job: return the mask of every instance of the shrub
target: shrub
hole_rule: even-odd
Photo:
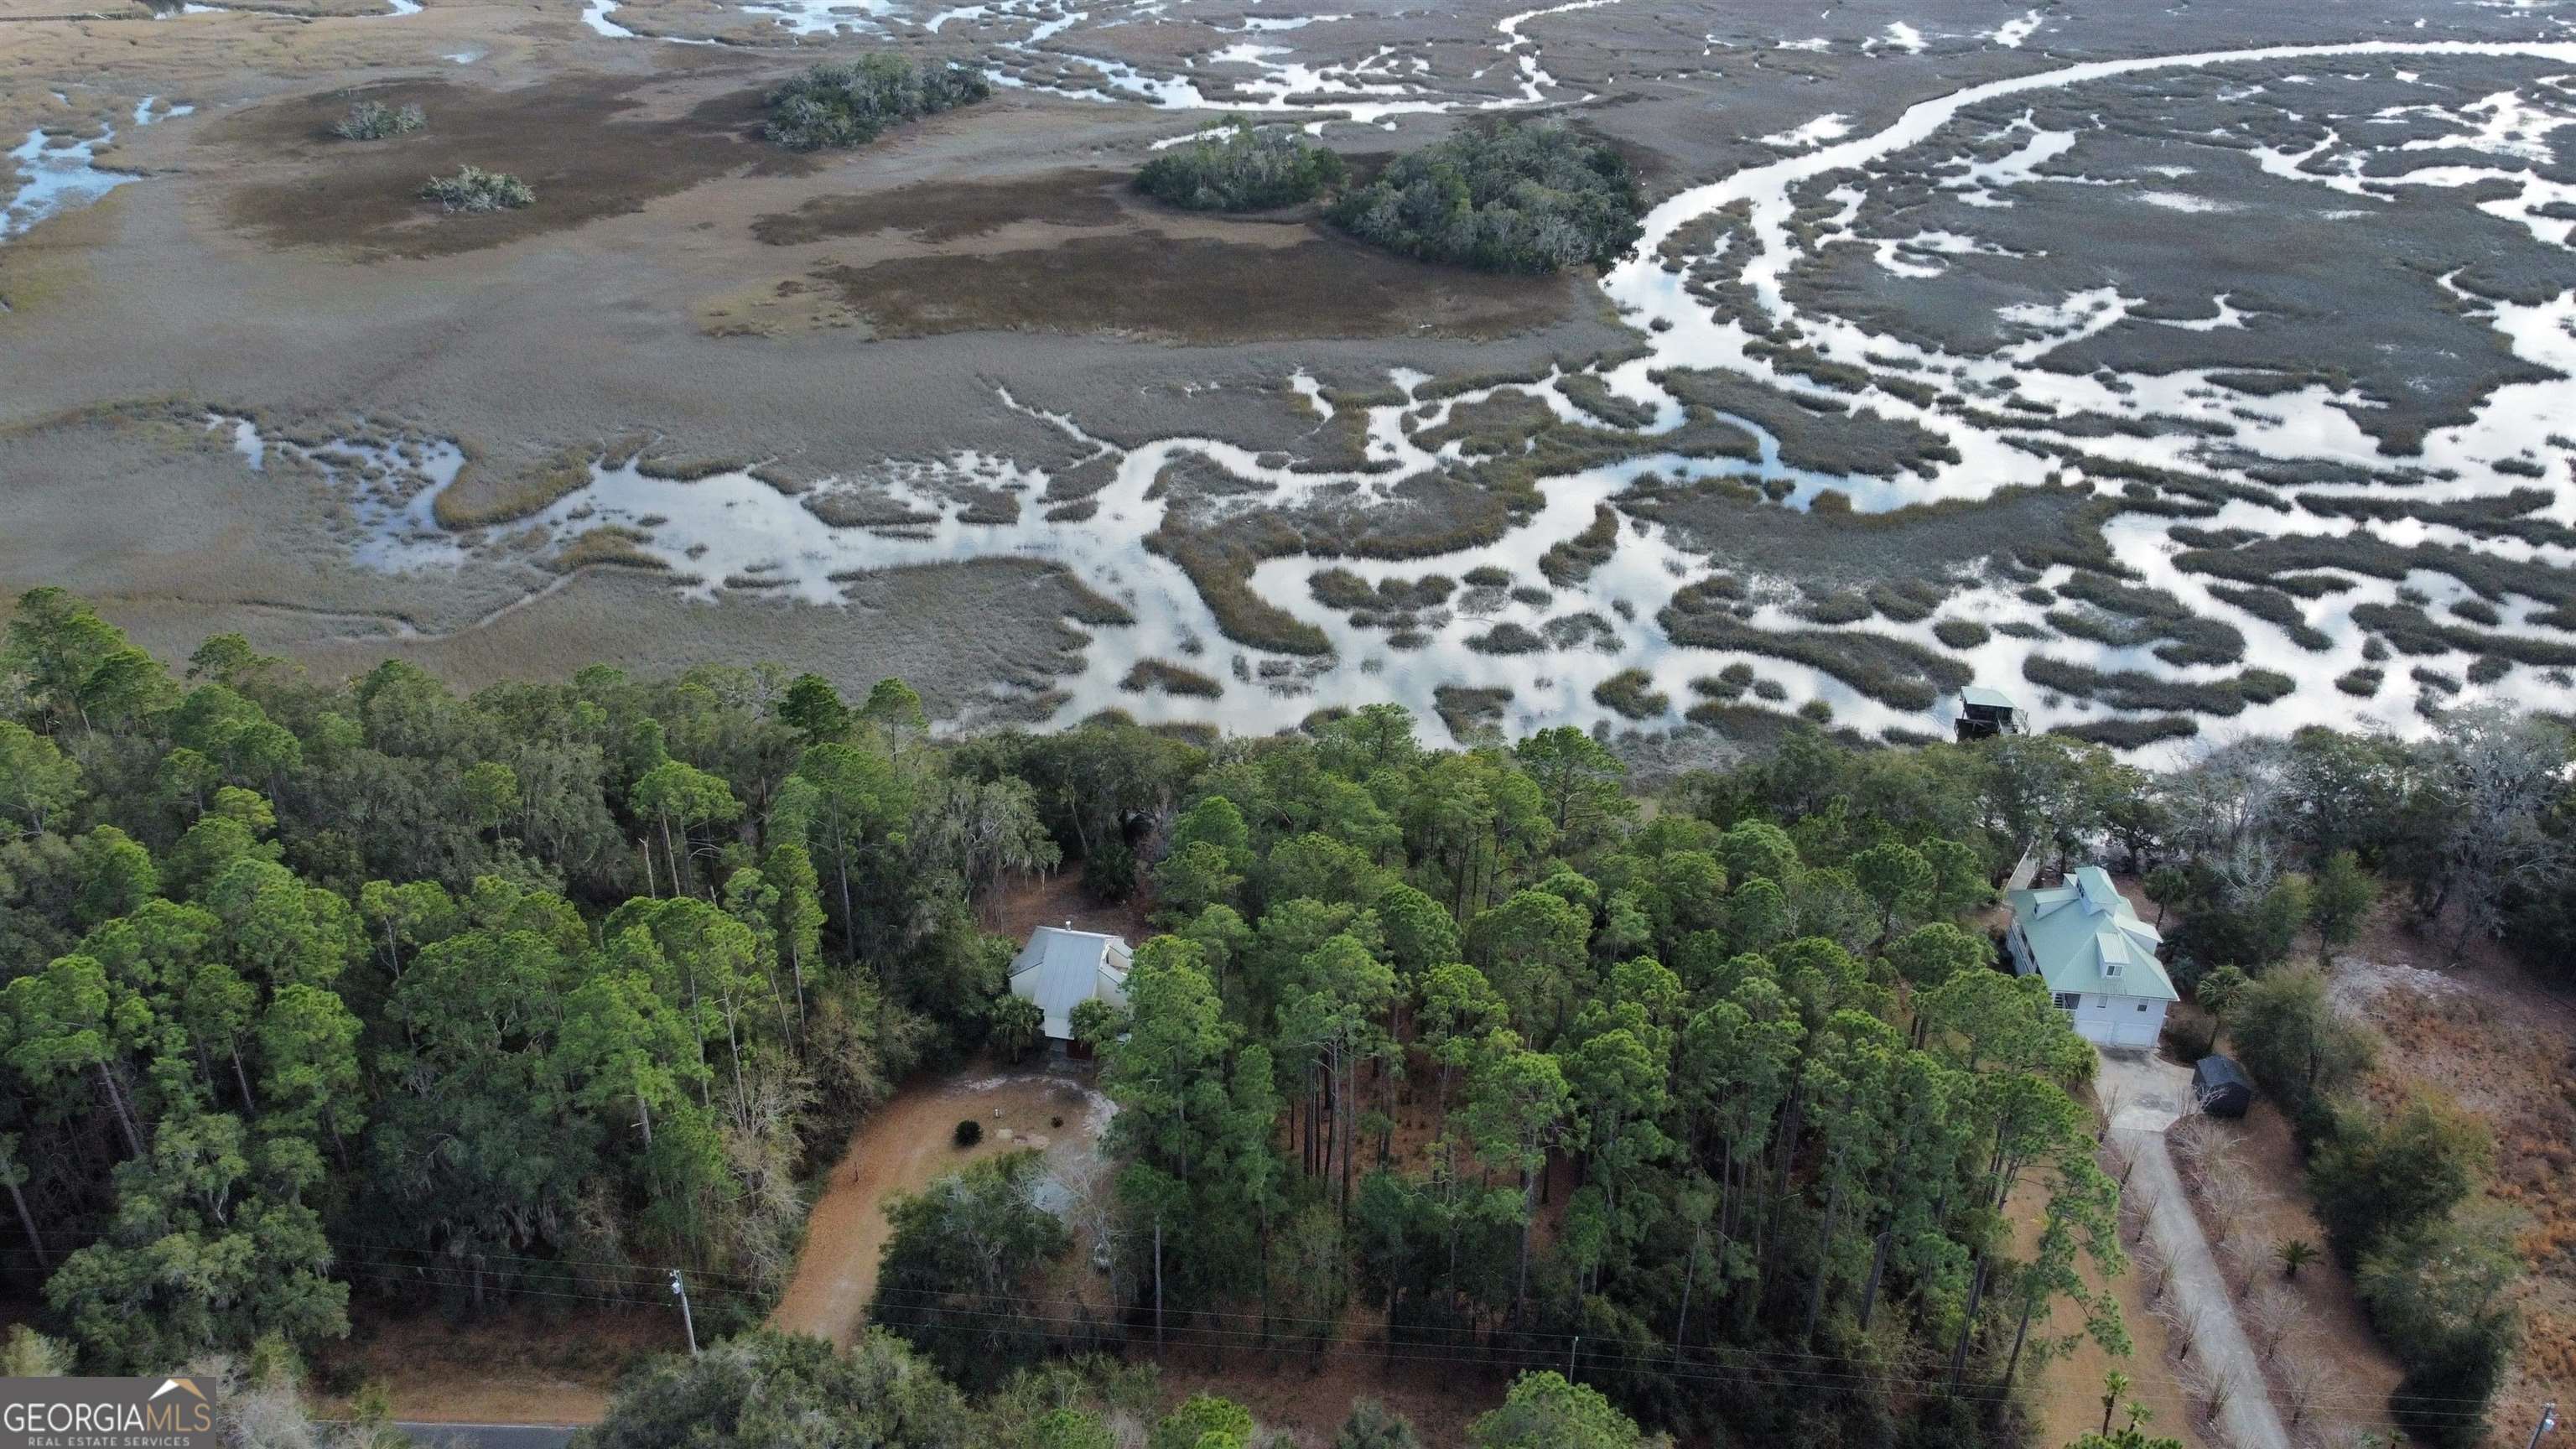
[[[1641,195],[1629,167],[1612,147],[1584,140],[1560,123],[1509,122],[1473,129],[1399,158],[1369,185],[1347,192],[1329,214],[1336,225],[1362,240],[1411,257],[1493,271],[1545,274],[1585,263],[1607,268],[1624,254],[1640,234]]]
[[[1990,632],[1988,626],[1977,621],[1957,618],[1945,618],[1934,625],[1934,636],[1947,647],[1964,650],[1975,648],[1987,642]]]
[[[2310,1104],[2323,1102],[2366,1069],[2372,1054],[2372,1040],[2333,1010],[2322,976],[2310,970],[2273,970],[2261,976],[2226,1011],[2238,1058],[2296,1121],[2314,1119]]]
[[[1114,903],[1128,899],[1135,891],[1137,866],[1133,852],[1120,840],[1114,837],[1097,841],[1083,861],[1082,882],[1085,891],[1097,900]]]
[[[984,1130],[980,1121],[974,1118],[964,1118],[956,1123],[953,1133],[953,1141],[956,1148],[965,1149],[975,1147],[982,1141]]]
[[[419,130],[426,126],[425,111],[416,104],[393,108],[372,100],[360,100],[353,103],[346,116],[333,126],[334,133],[344,139],[366,141],[383,139]]]
[[[425,184],[420,194],[426,199],[436,200],[448,212],[486,213],[503,209],[519,209],[533,204],[536,198],[532,189],[513,175],[489,171],[469,164],[462,166],[454,176],[433,178]]]
[[[1234,212],[1268,210],[1309,201],[1342,182],[1347,170],[1338,154],[1292,131],[1260,131],[1245,117],[1231,116],[1216,133],[1158,155],[1137,173],[1136,189],[1165,203],[1192,210]]]
[[[2513,1288],[2521,1267],[2501,1215],[2463,1210],[2425,1225],[2365,1255],[2355,1283],[2375,1325],[2401,1361],[2405,1373],[2389,1397],[2390,1416],[2413,1438],[2447,1449],[2464,1449],[2486,1438],[2486,1411],[2515,1347],[2518,1315]]]
[[[1372,1398],[1354,1401],[1349,1414],[1332,1443],[1332,1449],[1420,1449],[1421,1442],[1409,1421]]]
[[[1047,1353],[1048,1325],[1028,1315],[1025,1305],[1047,1272],[1072,1247],[1072,1234],[1035,1197],[1041,1170],[1039,1154],[1030,1150],[977,1161],[913,1194],[899,1194],[884,1209],[890,1233],[881,1253],[878,1284],[866,1311],[870,1323],[906,1339],[946,1377],[980,1391],[994,1387],[1017,1367],[1033,1364]],[[926,1442],[903,1435],[886,1434],[817,1441],[855,1443]],[[760,1435],[745,1442],[778,1442],[775,1435]]]
[[[772,92],[764,134],[771,142],[793,151],[856,147],[870,142],[894,125],[987,99],[991,86],[979,70],[953,63],[915,63],[892,55],[870,55],[853,62],[822,62]]]
[[[1249,1410],[1229,1400],[1200,1393],[1183,1402],[1155,1426],[1148,1440],[1148,1449],[1206,1449],[1211,1442],[1240,1449],[1249,1445],[1257,1424]]]
[[[2444,1219],[2479,1186],[2492,1159],[2492,1140],[2482,1124],[2447,1103],[2418,1095],[2392,1114],[2368,1115],[2348,1109],[2336,1113],[2332,1130],[2316,1149],[2308,1170],[2308,1184],[2330,1244],[2344,1263],[2356,1264],[2364,1254],[2416,1235]]]

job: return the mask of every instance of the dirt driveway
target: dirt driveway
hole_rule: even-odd
[[[772,1327],[822,1336],[846,1347],[860,1330],[889,1231],[883,1208],[898,1193],[913,1192],[978,1159],[1032,1147],[1046,1151],[1050,1174],[1072,1186],[1091,1179],[1101,1163],[1094,1147],[1115,1109],[1082,1078],[1033,1070],[998,1076],[970,1071],[962,1075],[908,1086],[856,1130],[809,1217],[807,1239],[787,1291],[769,1319]],[[980,1145],[966,1150],[954,1146],[953,1129],[964,1118],[978,1119],[985,1131]]]

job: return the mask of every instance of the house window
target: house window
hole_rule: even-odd
[[[2072,993],[2053,993],[2054,1004],[2060,1009],[2071,1013],[2077,1009],[2081,1003],[2081,995]]]
[[[2104,962],[2103,975],[2107,978],[2115,978],[2121,975],[2122,965],[2116,961]]]
[[[2145,1000],[2141,1000],[2136,1003],[2135,1010],[2142,1013],[2147,1011],[2149,1007],[2149,1002]]]

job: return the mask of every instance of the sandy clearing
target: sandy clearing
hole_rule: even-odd
[[[1078,1077],[1030,1070],[999,1074],[972,1066],[958,1074],[905,1088],[858,1127],[810,1213],[806,1241],[790,1285],[768,1321],[779,1329],[816,1334],[846,1346],[855,1339],[874,1290],[880,1256],[891,1231],[883,1209],[896,1195],[918,1190],[967,1164],[1031,1146],[1030,1137],[1044,1138],[1050,1168],[1063,1176],[1092,1171],[1098,1162],[1093,1146],[1108,1117],[1107,1104]],[[967,1117],[983,1123],[985,1138],[973,1149],[954,1146],[953,1127]]]

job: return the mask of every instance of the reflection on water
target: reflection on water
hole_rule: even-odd
[[[36,129],[5,155],[20,183],[0,208],[0,243],[65,210],[87,205],[114,189],[142,178],[132,173],[101,169],[94,163],[98,150],[114,140],[117,130],[109,125],[91,137],[73,137]],[[144,96],[132,112],[132,124],[139,128],[163,119],[193,114],[194,106],[159,104],[159,97]]]

